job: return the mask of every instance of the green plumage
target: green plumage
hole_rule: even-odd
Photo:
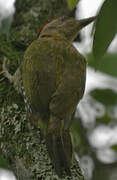
[[[46,120],[48,115],[48,119],[51,113],[61,119],[68,120],[74,111],[77,104],[83,95],[85,83],[86,62],[83,56],[78,53],[78,52],[69,41],[60,37],[55,37],[52,36],[48,37],[43,37],[39,38],[32,43],[28,48],[24,56],[24,60],[22,64],[22,74],[23,84],[26,94],[28,97],[32,107],[32,112],[36,113],[36,112],[40,114],[40,119],[46,119],[42,121],[43,125]]]
[[[31,119],[41,127],[42,132],[47,138],[47,142],[51,156],[54,162],[56,161],[55,158],[62,158],[62,162],[67,161],[65,166],[69,166],[71,159],[67,153],[67,149],[63,139],[67,139],[69,145],[71,146],[71,142],[70,135],[68,139],[64,134],[67,131],[69,135],[69,130],[71,123],[71,119],[74,112],[76,108],[77,104],[82,97],[84,92],[85,85],[86,67],[86,62],[84,58],[74,47],[68,40],[62,37],[57,34],[53,36],[47,36],[41,37],[36,40],[30,45],[26,51],[24,56],[24,60],[22,64],[22,77],[24,89],[27,96],[30,102],[32,112]],[[55,142],[53,146],[56,152],[59,148],[63,148],[64,153],[59,151],[58,153],[62,157],[57,157],[57,153],[52,150],[52,144]],[[57,168],[61,168],[61,161],[60,163],[58,159],[58,164],[60,164]],[[50,143],[50,139],[54,139],[52,143]],[[58,145],[55,144],[58,139]],[[73,147],[67,147],[71,149]],[[69,152],[71,157],[71,152]]]
[[[85,87],[86,69],[86,62],[84,58],[75,48],[72,44],[72,40],[78,35],[79,30],[91,22],[96,18],[94,17],[77,21],[74,18],[64,17],[55,18],[55,19],[47,24],[39,31],[39,35],[38,39],[33,42],[27,49],[24,55],[24,59],[21,65],[17,70],[13,76],[8,72],[6,66],[7,60],[5,57],[3,64],[3,70],[2,74],[9,79],[9,81],[13,83],[17,91],[24,94],[25,102],[28,107],[29,111],[28,115],[31,122],[33,124],[40,127],[42,133],[46,141],[47,148],[52,162],[54,166],[55,170],[59,177],[62,177],[63,171],[66,171],[67,175],[71,176],[70,167],[72,160],[72,145],[70,133],[70,129],[76,107],[83,95]]]

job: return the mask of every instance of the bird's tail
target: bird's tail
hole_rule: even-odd
[[[48,126],[48,128],[46,136],[46,144],[48,151],[50,157],[54,166],[55,170],[59,177],[63,177],[62,176],[64,170],[67,174],[67,175],[71,176],[70,167],[72,156],[72,148],[71,137],[69,131],[70,130],[64,130],[64,128],[62,124],[62,120],[59,119],[54,116],[52,116],[49,121]]]

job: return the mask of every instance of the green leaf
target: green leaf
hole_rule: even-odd
[[[69,8],[71,10],[76,6],[79,0],[66,0]]]
[[[109,89],[102,89],[104,90],[100,89],[97,89],[93,90],[90,92],[91,96],[97,100],[98,101],[107,106],[109,106],[117,104],[117,93],[116,93],[113,91]]]
[[[111,148],[116,151],[117,151],[117,144],[116,144],[111,147]]]
[[[107,113],[105,113],[103,117],[95,119],[97,120],[97,122],[101,123],[106,124],[110,123],[112,120],[113,119],[109,117]]]
[[[105,53],[110,44],[114,37],[117,32],[117,0],[105,0],[101,8],[98,16],[96,21],[95,30],[94,38],[93,43],[93,53],[96,61],[95,64],[99,64],[99,63],[101,60],[101,58]]]
[[[0,157],[0,168],[8,168],[8,165],[4,158],[1,156]]]
[[[9,31],[11,26],[12,19],[8,18],[7,18],[3,20],[2,21],[0,25],[0,34],[8,34]]]
[[[117,54],[107,53],[109,54],[106,54],[102,59],[101,57],[99,61],[103,62],[100,64],[102,65],[99,65],[98,69],[102,72],[106,73],[112,76],[117,77]],[[94,68],[95,68],[95,63],[94,58],[92,54],[88,54],[87,56],[88,60],[88,65]]]

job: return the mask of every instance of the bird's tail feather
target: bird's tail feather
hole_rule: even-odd
[[[72,153],[72,148],[71,137],[68,130],[64,131],[64,128],[62,126],[61,120],[56,118],[57,117],[51,117],[50,121],[49,122],[46,138],[46,144],[48,151],[49,154],[55,169],[55,170],[59,177],[63,177],[62,176],[64,170],[66,171],[67,175],[71,176],[70,168],[70,164]]]

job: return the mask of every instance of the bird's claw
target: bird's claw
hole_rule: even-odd
[[[3,77],[5,72],[3,71],[1,71],[0,74],[1,77],[2,75],[2,78],[0,78],[0,82],[1,82],[6,78],[4,77]]]
[[[9,64],[9,60],[5,57],[3,58],[2,71],[0,72],[0,76],[3,76],[0,78],[0,82],[1,82],[6,78],[10,80],[11,82],[12,77],[8,71],[7,65]]]

